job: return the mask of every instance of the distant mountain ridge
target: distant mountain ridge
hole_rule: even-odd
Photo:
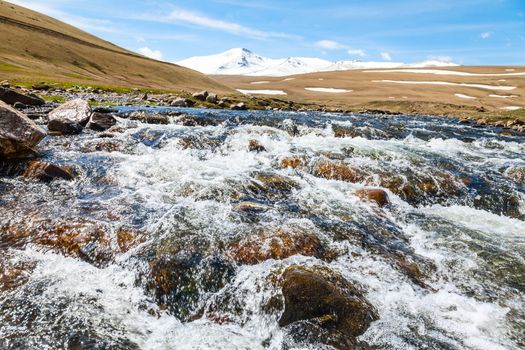
[[[206,56],[198,56],[189,58],[175,63],[182,66],[196,70],[209,75],[236,75],[259,76],[284,76],[329,71],[383,68],[413,68],[436,67],[458,66],[457,64],[445,61],[437,60],[432,60],[410,64],[395,62],[365,62],[353,60],[354,61],[331,61],[318,58],[300,57],[291,57],[279,59],[274,59],[261,56],[245,48],[235,48],[222,53]]]

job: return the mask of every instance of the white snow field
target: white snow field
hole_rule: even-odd
[[[461,83],[457,83],[437,81],[418,81],[396,80],[374,80],[371,82],[380,83],[386,83],[405,84],[409,84],[432,85],[442,85],[457,86],[470,87],[482,89],[492,90],[496,90],[509,91],[517,88],[513,86],[501,86],[491,85],[477,84]]]
[[[309,88],[305,88],[305,90],[315,92],[334,93],[346,93],[354,91],[352,90],[343,89],[331,88],[311,87],[310,87]]]
[[[236,90],[240,92],[243,94],[247,95],[251,94],[268,95],[286,95],[288,94],[284,91],[280,90],[250,90],[238,89]]]
[[[463,94],[457,93],[454,95],[459,98],[466,99],[478,99],[475,97]]]
[[[474,73],[458,71],[447,70],[427,69],[393,69],[389,70],[368,70],[364,72],[369,73],[410,73],[423,74],[446,75],[468,76],[479,77],[487,77],[510,76],[525,76],[525,72],[507,73]]]

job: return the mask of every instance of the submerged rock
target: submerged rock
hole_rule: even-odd
[[[359,172],[348,165],[343,163],[336,163],[327,161],[323,161],[315,165],[314,170],[314,175],[320,177],[332,180],[338,180],[350,182],[354,183],[359,181],[361,178]]]
[[[45,137],[46,133],[24,114],[0,101],[0,158],[4,157],[9,158],[14,158],[25,155],[29,151],[33,151],[34,147]]]
[[[41,98],[35,95],[25,95],[18,92],[12,89],[0,87],[0,100],[8,104],[13,105],[16,103],[21,103],[25,105],[32,106],[41,106],[45,104],[45,101]]]
[[[516,167],[508,169],[505,173],[505,176],[514,181],[523,185],[525,185],[525,168]]]
[[[300,255],[321,257],[322,252],[321,243],[316,235],[304,232],[291,230],[276,229],[278,230],[271,230],[245,238],[239,242],[234,244],[229,248],[230,254],[235,261],[242,264],[256,264],[270,259],[281,260],[294,255]]]
[[[23,177],[36,180],[43,182],[50,182],[54,180],[60,179],[65,180],[70,180],[74,179],[74,172],[69,168],[41,161],[30,161]]]
[[[363,189],[357,190],[355,194],[360,198],[367,201],[376,203],[379,207],[383,207],[389,203],[389,199],[388,195],[385,190],[379,189]]]
[[[364,333],[373,321],[378,319],[377,311],[364,297],[361,291],[341,276],[327,269],[291,266],[283,273],[281,286],[284,299],[284,311],[279,321],[279,325],[286,328],[290,337],[296,342],[306,342],[313,343],[320,342],[338,349],[351,349],[357,345],[357,337]]]
[[[48,127],[49,130],[63,134],[77,134],[81,132],[83,128],[88,122],[91,116],[92,112],[91,108],[88,102],[81,99],[75,99],[62,105],[50,112],[48,118],[49,118]]]

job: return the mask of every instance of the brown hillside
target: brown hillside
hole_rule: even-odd
[[[180,90],[193,91],[206,89],[218,93],[232,93],[233,91],[212,79],[192,70],[175,65],[150,59],[124,49],[43,14],[0,0],[0,72],[0,80],[7,79],[17,81],[49,81],[68,82],[114,86],[151,88],[169,90]]]

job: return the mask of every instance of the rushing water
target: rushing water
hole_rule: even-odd
[[[277,325],[282,309],[270,311],[265,305],[282,291],[272,280],[289,265],[328,267],[363,288],[366,299],[376,308],[379,316],[359,339],[376,349],[517,349],[525,347],[525,184],[512,171],[525,168],[525,137],[491,128],[476,128],[450,119],[416,116],[378,116],[288,112],[249,112],[186,110],[198,122],[178,123],[184,116],[172,115],[170,125],[149,125],[119,117],[122,131],[111,134],[90,132],[70,137],[48,137],[39,145],[46,161],[74,166],[78,174],[76,180],[42,183],[26,180],[14,169],[0,178],[0,265],[4,272],[0,294],[0,349],[244,349],[321,348],[320,344],[289,344],[287,333]],[[247,263],[234,259],[236,243],[272,231],[306,232],[318,239],[331,257],[296,255]],[[386,188],[391,203],[384,207],[359,199],[355,191],[369,186]],[[338,164],[358,171],[353,180],[321,173],[318,164]],[[163,285],[175,274],[177,293]],[[299,159],[296,167],[283,167],[283,159]],[[399,264],[400,259],[418,265],[418,272]],[[249,149],[251,139],[265,147],[257,152]]]

